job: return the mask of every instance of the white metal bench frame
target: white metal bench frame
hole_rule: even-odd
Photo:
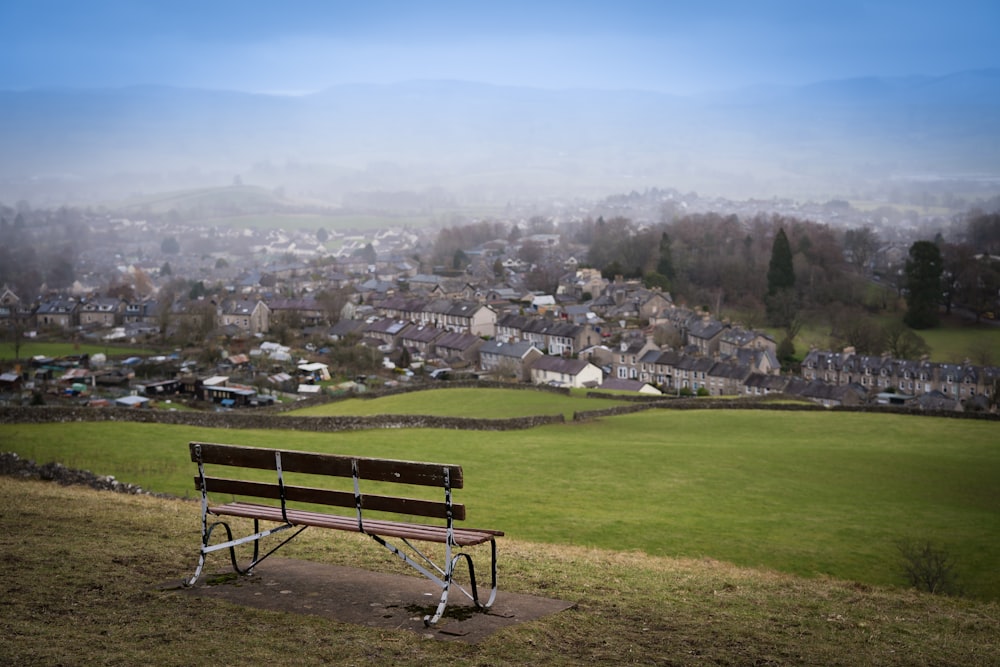
[[[495,601],[497,593],[497,538],[503,531],[457,528],[454,520],[464,518],[464,507],[452,502],[453,478],[457,477],[457,489],[463,485],[461,467],[449,464],[435,464],[265,449],[213,443],[191,442],[191,460],[199,465],[195,483],[201,494],[202,541],[197,568],[187,584],[193,587],[202,574],[208,554],[228,549],[233,568],[239,574],[250,575],[258,564],[311,526],[365,534],[435,584],[441,592],[435,613],[424,616],[425,626],[437,623],[445,611],[452,587],[457,588],[481,610],[488,610]],[[363,479],[374,479],[407,484],[440,485],[444,494],[443,503],[361,493]],[[282,460],[295,460],[294,471],[353,478],[353,493],[286,485]],[[458,548],[490,542],[491,560],[491,590],[486,602],[480,602],[473,558]],[[274,470],[276,484],[207,476],[205,464]],[[427,516],[442,514],[444,526],[367,518],[367,505],[398,513]],[[354,508],[353,516],[297,509],[287,506],[289,498]],[[279,505],[269,505],[236,501],[212,505],[208,495],[214,492],[276,499]],[[234,538],[232,527],[222,519],[211,521],[209,515],[241,517],[253,519],[253,533]],[[439,564],[415,546],[412,541],[444,543],[444,562]],[[253,543],[253,555],[248,564],[240,568],[235,548],[248,543]],[[464,558],[469,572],[469,589],[454,581],[455,569]],[[294,532],[261,555],[261,542],[266,538],[289,530]],[[212,533],[219,525],[225,529],[226,540],[211,545]],[[322,467],[332,466],[342,472],[322,472],[305,469],[311,461]],[[379,478],[366,475],[362,469],[378,470]],[[272,528],[261,529],[261,521],[276,523]],[[413,471],[425,481],[414,481]],[[400,540],[401,548],[389,538]]]

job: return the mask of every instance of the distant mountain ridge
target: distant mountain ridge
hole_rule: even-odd
[[[149,86],[116,89],[0,91],[0,143],[6,150],[0,165],[0,199],[25,196],[93,196],[223,183],[241,174],[243,181],[332,199],[354,190],[442,188],[483,199],[599,193],[655,186],[764,197],[811,191],[843,192],[872,180],[931,174],[937,177],[1000,176],[1000,70],[980,70],[942,76],[874,77],[821,82],[802,86],[764,86],[691,97],[641,91],[555,90],[498,86],[457,81],[414,81],[390,85],[343,85],[299,97]]]

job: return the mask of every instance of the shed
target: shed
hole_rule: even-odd
[[[148,407],[151,401],[149,398],[140,396],[130,396],[121,397],[115,400],[114,405],[118,407],[141,408]]]

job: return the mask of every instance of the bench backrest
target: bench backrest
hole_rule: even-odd
[[[199,475],[195,477],[195,487],[200,491],[258,498],[353,508],[358,512],[365,510],[455,520],[465,520],[465,506],[451,502],[451,490],[463,487],[462,467],[457,465],[369,458],[202,442],[190,442],[191,461],[199,464]],[[389,495],[360,493],[360,480],[442,488],[445,501],[436,501]],[[285,484],[283,473],[298,473],[352,479],[354,489],[349,491]],[[271,470],[276,472],[275,482],[260,482],[228,477],[209,476],[205,472],[205,465]]]

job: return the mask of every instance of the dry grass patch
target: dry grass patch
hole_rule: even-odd
[[[501,631],[479,645],[428,641],[410,632],[377,630],[311,617],[258,610],[158,589],[165,582],[189,575],[194,566],[198,540],[198,503],[114,494],[0,477],[0,545],[7,564],[0,571],[0,636],[4,636],[4,660],[10,664],[158,664],[350,664],[561,665],[592,664],[993,665],[1000,650],[1000,612],[996,604],[895,591],[828,579],[802,579],[778,573],[739,568],[711,560],[679,560],[572,547],[545,546],[505,538],[501,542],[501,589],[574,601],[574,609]],[[308,531],[283,553],[287,556],[393,572],[399,566],[363,537]]]

